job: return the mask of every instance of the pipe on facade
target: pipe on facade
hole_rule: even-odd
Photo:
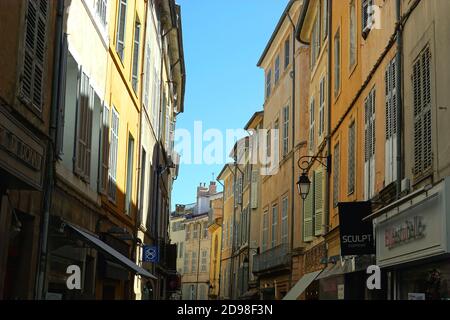
[[[328,86],[327,91],[328,99],[327,104],[328,108],[327,113],[327,140],[327,156],[331,156],[331,104],[332,96],[331,92],[332,78],[331,74],[332,70],[332,52],[331,48],[332,30],[332,0],[325,0],[328,1],[327,7],[328,6],[328,46],[328,73],[327,78]],[[325,204],[326,202],[324,213],[324,234],[327,234],[329,232],[330,224],[330,190],[331,192],[330,184],[330,180],[331,170],[327,170],[327,174],[325,176]]]
[[[219,268],[218,287],[218,295],[217,299],[220,299],[221,294],[220,289],[221,291],[221,286],[222,266],[222,258],[223,238],[223,225],[225,197],[225,185],[218,179],[215,180],[221,185],[223,189],[222,196],[222,216],[221,235],[221,244],[219,252]]]
[[[64,0],[57,1],[57,12],[55,28],[55,35],[52,83],[52,95],[50,115],[50,119],[49,134],[50,138],[47,144],[47,160],[46,185],[44,193],[43,206],[43,219],[41,227],[41,239],[40,254],[38,268],[37,286],[36,287],[35,298],[39,300],[43,299],[44,295],[46,271],[48,252],[48,240],[50,213],[52,203],[52,199],[54,187],[55,172],[57,127],[58,111],[58,102],[61,90],[62,90],[60,78],[66,75],[62,75],[62,54],[61,56],[63,42],[64,12]]]
[[[397,93],[396,97],[397,101],[397,120],[396,118],[397,126],[397,160],[396,158],[397,164],[396,199],[399,200],[401,193],[401,183],[403,175],[402,156],[402,125],[403,109],[402,100],[403,84],[402,67],[403,61],[402,57],[403,53],[403,28],[401,24],[402,19],[401,12],[401,0],[396,0],[396,4],[397,22],[398,25],[397,30],[397,62],[396,66],[397,70]]]

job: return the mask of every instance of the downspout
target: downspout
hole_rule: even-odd
[[[290,244],[290,253],[291,271],[289,274],[289,289],[292,288],[293,276],[293,265],[294,267],[293,258],[294,241],[295,223],[295,208],[294,204],[295,194],[295,135],[296,131],[295,126],[296,117],[295,119],[296,85],[296,68],[295,47],[296,43],[295,38],[295,29],[296,27],[291,17],[289,12],[287,12],[287,17],[288,17],[293,28],[292,39],[292,71],[291,75],[292,79],[292,121],[292,161],[291,188],[291,221]]]
[[[398,109],[397,112],[397,147],[397,170],[396,193],[396,199],[399,199],[401,194],[401,183],[403,175],[402,158],[402,119],[403,115],[402,98],[403,79],[402,74],[403,67],[402,69],[403,60],[402,62],[403,46],[403,30],[401,12],[401,0],[396,0],[397,28],[397,58],[396,56],[397,64],[396,63],[397,71],[397,94],[396,96]]]
[[[332,0],[325,0],[329,2],[328,3],[328,35],[327,33],[328,41],[328,71],[327,80],[328,84],[327,91],[328,98],[327,105],[327,139],[327,157],[330,157],[332,149],[331,146],[331,104],[332,96],[331,92],[332,82],[332,78],[331,74],[332,70],[332,52],[331,48],[332,40]],[[329,231],[330,225],[330,192],[330,182],[331,168],[327,168],[327,172],[325,182],[325,196],[324,229],[325,236]],[[328,257],[328,246],[326,246],[325,251],[326,257]]]
[[[219,301],[221,295],[220,289],[221,291],[221,285],[222,265],[222,258],[223,238],[223,228],[224,212],[225,194],[226,190],[225,189],[225,185],[218,179],[215,180],[221,185],[223,189],[222,198],[222,216],[221,235],[221,246],[219,252],[219,269],[218,288],[218,299]]]
[[[55,166],[56,156],[55,151],[57,130],[58,108],[58,102],[61,89],[60,84],[60,78],[63,77],[61,65],[62,63],[61,57],[64,19],[64,0],[57,1],[57,10],[55,30],[55,35],[53,67],[52,95],[50,115],[49,139],[47,145],[47,160],[46,187],[44,192],[43,207],[43,219],[41,227],[41,239],[40,254],[38,268],[37,288],[35,294],[36,299],[40,300],[44,299],[44,295],[48,249],[48,240],[50,213],[55,180]]]

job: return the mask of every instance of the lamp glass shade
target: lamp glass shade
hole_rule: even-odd
[[[299,178],[297,185],[299,194],[304,201],[306,199],[308,195],[310,190],[311,182],[306,174],[302,174]]]

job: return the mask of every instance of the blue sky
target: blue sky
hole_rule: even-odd
[[[286,5],[289,0],[176,0],[181,6],[182,14],[183,36],[187,79],[185,101],[185,113],[178,116],[177,128],[188,129],[192,134],[195,121],[202,121],[203,131],[210,129],[219,129],[225,134],[225,130],[243,128],[254,112],[262,110],[264,91],[264,73],[256,65]],[[224,163],[219,165],[193,164],[181,164],[178,180],[174,183],[172,205],[195,202],[196,188],[200,183],[207,183],[222,170]],[[226,150],[226,155],[231,150]]]

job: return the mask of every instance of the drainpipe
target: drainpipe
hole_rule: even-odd
[[[222,266],[222,258],[223,238],[223,230],[224,212],[225,194],[226,190],[225,189],[225,185],[218,179],[215,180],[221,185],[223,189],[222,198],[222,216],[221,235],[221,246],[219,252],[219,269],[218,288],[218,301],[220,298],[221,292],[221,286]]]
[[[402,158],[402,118],[403,114],[402,99],[402,90],[403,84],[402,69],[403,37],[403,28],[401,22],[401,0],[396,0],[396,6],[397,22],[398,26],[397,31],[397,55],[396,59],[397,61],[396,65],[397,69],[397,94],[396,96],[398,109],[397,112],[397,147],[396,145],[397,151],[397,170],[396,193],[396,199],[400,199],[401,189],[401,183],[403,175]]]
[[[61,58],[64,20],[64,0],[57,1],[57,12],[55,28],[55,34],[53,68],[52,95],[50,115],[49,139],[47,145],[47,158],[46,187],[44,191],[43,208],[43,219],[41,227],[41,241],[39,262],[38,267],[37,288],[35,294],[36,299],[40,300],[44,299],[44,295],[48,249],[48,240],[50,213],[54,186],[55,172],[54,174],[56,157],[55,150],[57,130],[58,108],[59,96],[62,89],[60,86],[60,78],[66,75],[61,74],[62,70],[61,66],[62,60]]]
[[[294,247],[295,217],[295,208],[294,204],[295,194],[295,132],[295,123],[296,119],[295,117],[296,87],[296,83],[295,79],[296,75],[296,70],[295,47],[296,42],[295,39],[295,30],[296,26],[293,21],[288,11],[287,16],[289,19],[293,29],[292,36],[292,71],[291,75],[292,79],[292,121],[291,119],[292,127],[292,161],[291,188],[291,217],[290,252],[291,271],[289,274],[289,289],[292,288],[293,276],[293,251]]]

